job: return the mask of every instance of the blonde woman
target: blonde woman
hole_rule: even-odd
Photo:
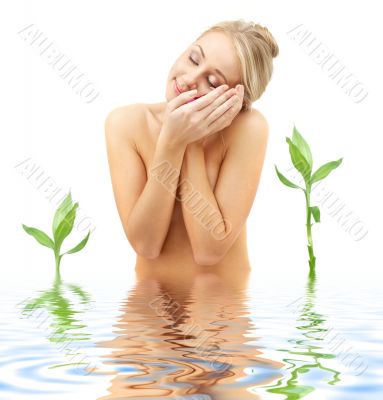
[[[247,250],[246,221],[253,204],[260,178],[268,140],[268,124],[264,116],[250,105],[263,94],[272,75],[274,58],[278,55],[278,46],[267,28],[242,20],[220,22],[203,32],[179,57],[170,70],[166,83],[166,102],[150,104],[136,103],[114,109],[108,114],[105,124],[106,146],[113,190],[117,208],[126,237],[137,254],[136,269],[142,276],[155,273],[166,277],[170,273],[193,277],[197,271],[250,269]]]

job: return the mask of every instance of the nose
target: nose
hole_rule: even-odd
[[[185,77],[184,79],[185,91],[194,90],[192,89],[197,89],[197,95],[193,99],[197,99],[209,93],[209,90],[204,89],[202,83],[199,83],[199,78],[197,77],[190,77],[190,74],[189,77]],[[204,77],[200,78],[203,79],[203,78]]]
[[[186,90],[189,90],[198,89],[197,84],[195,79],[193,80],[189,80],[185,79]]]
[[[196,72],[193,74],[194,73],[190,73],[184,76],[184,82],[186,86],[186,90],[189,90],[198,89],[198,73]]]

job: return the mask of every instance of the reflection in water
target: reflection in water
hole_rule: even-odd
[[[57,276],[52,288],[40,293],[33,299],[22,302],[24,322],[11,306],[25,293],[18,293],[3,304],[0,338],[2,360],[0,364],[0,398],[35,398],[52,400],[65,391],[69,397],[87,399],[213,399],[288,399],[315,398],[358,400],[364,395],[371,399],[383,399],[382,388],[378,378],[382,373],[381,330],[381,296],[371,294],[370,298],[350,297],[345,301],[336,302],[326,317],[316,311],[320,306],[328,307],[320,299],[334,297],[321,287],[316,288],[315,276],[310,278],[304,296],[286,305],[295,291],[290,285],[286,293],[275,288],[264,287],[259,280],[247,288],[248,272],[235,267],[232,274],[206,269],[192,273],[181,268],[177,272],[159,268],[155,271],[137,270],[137,283],[122,303],[111,299],[98,302],[86,319],[87,328],[77,320],[85,318],[83,305],[89,303],[89,295],[76,285],[65,284]],[[52,368],[52,365],[63,364],[63,354],[57,356],[56,347],[63,346],[74,355],[73,348],[81,348],[81,357],[87,353],[86,361],[97,360],[97,364],[81,363],[81,373],[72,365],[79,365],[78,358],[68,360],[69,368]],[[341,317],[338,326],[351,335],[352,342],[345,343],[328,323],[335,318]],[[351,343],[368,355],[368,365],[359,365],[361,356],[350,350]],[[84,331],[92,330],[92,338],[97,338],[96,348]],[[351,319],[348,315],[351,309],[357,314]],[[49,333],[52,344],[43,339]],[[368,316],[364,316],[368,304]],[[12,315],[18,319],[12,323]],[[44,316],[50,316],[48,324]]]
[[[246,304],[247,297],[246,293],[249,270],[233,269],[232,273],[208,269],[191,274],[180,270],[145,271],[137,268],[137,283],[122,306],[122,314],[116,326],[118,336],[111,340],[98,343],[98,346],[113,349],[109,355],[105,355],[104,364],[93,373],[111,373],[111,384],[108,390],[110,394],[99,399],[147,398],[206,399],[255,399],[260,398],[249,389],[253,386],[269,384],[282,376],[279,370],[284,364],[262,358],[260,350],[243,335],[255,329],[249,316],[250,310]]]
[[[271,386],[267,391],[273,393],[286,395],[286,399],[291,400],[300,399],[316,389],[315,387],[303,384],[302,381],[308,380],[307,375],[321,372],[322,380],[333,386],[340,381],[340,372],[325,366],[325,360],[336,358],[336,355],[324,350],[324,346],[322,342],[328,330],[324,325],[326,322],[324,316],[318,313],[314,310],[315,302],[315,294],[316,290],[315,286],[316,280],[315,274],[311,273],[308,279],[305,298],[293,303],[289,306],[291,311],[295,309],[299,314],[297,322],[300,324],[296,327],[300,332],[300,337],[288,340],[292,345],[292,349],[279,349],[279,351],[288,353],[289,357],[283,359],[288,376],[278,381],[276,385]]]
[[[28,298],[21,303],[22,307],[21,316],[36,319],[36,326],[40,329],[45,331],[47,339],[51,342],[55,343],[67,353],[69,352],[70,359],[74,362],[51,366],[50,368],[72,365],[89,364],[85,362],[78,362],[82,356],[80,352],[73,352],[75,346],[74,341],[82,341],[90,339],[90,335],[82,331],[87,326],[73,317],[80,312],[74,308],[69,296],[75,295],[80,300],[80,304],[85,305],[90,303],[90,295],[77,285],[63,282],[59,273],[57,272],[51,289],[40,291],[39,296],[32,299]]]

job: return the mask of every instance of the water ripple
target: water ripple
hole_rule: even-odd
[[[99,293],[88,293],[77,285],[55,282],[53,287],[33,293],[7,292],[2,301],[0,340],[0,397],[8,400],[33,398],[55,400],[67,398],[96,399],[201,399],[301,399],[379,399],[383,398],[382,375],[383,355],[381,294],[344,292],[337,302],[337,291],[311,280],[298,292],[287,289],[276,296],[269,288],[247,287],[247,281],[209,277],[205,280],[201,277],[185,290],[178,290],[176,281],[171,283],[160,280],[142,279],[122,298],[111,301]],[[362,373],[363,362],[367,368]]]

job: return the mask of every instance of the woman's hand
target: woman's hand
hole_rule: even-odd
[[[205,95],[195,100],[191,100],[196,93],[191,91],[184,92],[169,102],[166,109],[162,128],[164,136],[174,144],[186,146],[190,143],[197,141],[200,143],[209,136],[229,126],[242,107],[243,99],[243,87],[241,84],[239,89],[228,89],[228,85],[221,85]]]
[[[235,89],[231,90],[236,90],[236,94],[239,98],[240,101],[236,102],[238,103],[233,105],[232,106],[228,111],[223,114],[224,119],[220,121],[220,122],[224,123],[223,127],[218,129],[214,129],[215,133],[220,131],[231,124],[233,120],[241,109],[243,104],[243,100],[244,90],[243,85],[237,85]],[[205,136],[201,139],[191,143],[193,145],[200,145],[203,147],[207,139],[210,134],[206,135],[208,136]]]

